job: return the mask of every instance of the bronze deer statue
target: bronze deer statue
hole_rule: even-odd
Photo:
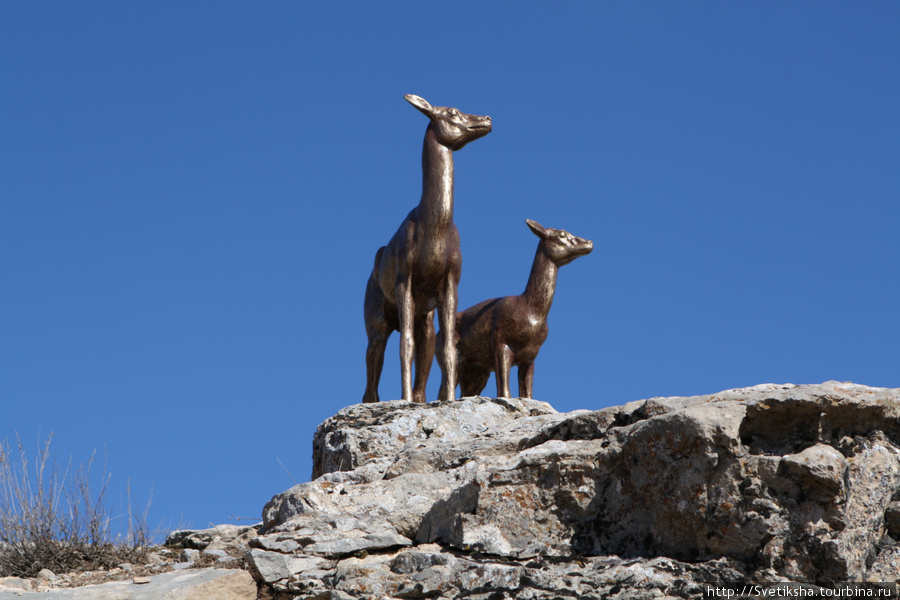
[[[439,364],[443,373],[439,396],[440,400],[454,400],[457,381],[457,353],[453,343],[461,265],[459,234],[453,220],[454,197],[453,192],[454,177],[453,152],[491,132],[491,117],[466,114],[452,107],[434,107],[421,97],[409,94],[404,98],[431,120],[426,130],[422,154],[423,188],[420,202],[408,215],[387,245],[377,250],[374,267],[366,289],[364,313],[368,342],[366,357],[367,381],[363,402],[379,402],[378,388],[387,340],[393,330],[401,331],[400,352],[402,399],[424,404],[427,379],[435,351],[434,315],[437,310],[441,330],[445,333]],[[412,366],[415,358],[415,389],[412,384]]]
[[[497,397],[510,397],[510,372],[513,365],[518,367],[519,397],[532,398],[533,388],[534,362],[549,330],[547,320],[554,295],[558,271],[560,267],[592,251],[592,242],[572,235],[564,230],[545,228],[535,221],[525,220],[529,227],[540,239],[524,294],[487,300],[457,314],[457,342],[461,396],[477,396],[484,388],[492,371],[496,373]],[[443,334],[437,336],[440,343]]]

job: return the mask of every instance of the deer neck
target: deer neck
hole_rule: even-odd
[[[426,130],[422,156],[423,178],[423,189],[419,207],[419,216],[424,224],[435,228],[449,226],[453,220],[453,192],[454,178],[453,151],[438,142],[432,124]]]
[[[559,267],[547,256],[541,243],[538,247],[527,284],[523,295],[530,306],[537,310],[541,317],[546,318],[550,310],[554,295]]]

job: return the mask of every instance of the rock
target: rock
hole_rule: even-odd
[[[884,516],[886,528],[889,534],[896,540],[900,541],[900,502],[893,502],[886,508]]]
[[[320,425],[313,438],[313,478],[332,472],[358,470],[368,464],[376,465],[376,471],[383,474],[383,466],[401,451],[420,441],[431,447],[437,439],[443,447],[458,441],[480,437],[521,417],[555,412],[548,404],[532,400],[511,399],[492,400],[485,398],[466,398],[452,404],[453,419],[447,419],[448,409],[439,403],[419,405],[400,401],[351,405]]]
[[[212,548],[212,549],[209,548],[201,553],[206,556],[213,557],[214,560],[219,561],[231,560],[234,558],[224,550]]]
[[[250,526],[241,526],[225,524],[202,530],[177,530],[169,534],[165,542],[167,546],[198,550],[223,550],[232,554],[240,555],[244,553],[248,547],[249,540],[255,538],[261,524]]]
[[[877,557],[867,573],[866,581],[873,582],[896,582],[898,573],[900,573],[900,546],[885,546],[878,554]]]
[[[39,571],[36,577],[37,581],[48,582],[52,582],[58,580],[58,576],[52,571],[50,569],[44,568]]]
[[[32,590],[32,582],[27,579],[16,577],[2,577],[0,580],[0,594],[5,590],[19,590],[28,591]]]
[[[827,502],[839,497],[844,487],[844,478],[848,463],[841,453],[830,446],[823,444],[816,444],[796,454],[784,456],[781,461],[785,472],[796,479],[802,490],[822,501]]]
[[[335,566],[334,562],[320,557],[304,555],[285,554],[257,549],[251,549],[247,557],[249,562],[264,581],[269,583],[288,578],[297,573],[322,572],[330,572]]]
[[[585,599],[616,598],[650,598],[676,595],[680,597],[700,597],[701,584],[691,582],[738,576],[737,572],[721,561],[699,567],[662,558],[645,561],[612,557],[585,558],[579,561],[535,561],[528,563],[501,560],[495,557],[468,557],[449,552],[437,545],[423,545],[413,549],[405,550],[394,556],[377,555],[340,561],[331,580],[342,598],[479,598],[483,600],[499,598],[578,598]]]
[[[91,585],[78,588],[59,588],[38,592],[9,592],[0,588],[0,600],[40,599],[53,600],[157,600],[161,598],[172,600],[257,600],[257,587],[250,574],[246,571],[234,569],[203,569],[165,573],[149,577],[149,582],[137,583],[131,580],[111,582],[99,585]]]
[[[456,402],[419,405],[398,401],[347,407],[320,425],[314,437],[314,479],[275,496],[265,507],[259,536],[249,541],[248,560],[276,593],[303,598],[621,598],[696,597],[703,582],[766,581],[894,581],[900,564],[900,510],[894,499],[900,499],[900,390],[829,382],[819,385],[764,385],[687,398],[655,398],[603,409],[560,414],[543,402],[519,399],[467,398]]]
[[[186,563],[194,563],[200,558],[201,552],[200,550],[192,549],[188,548],[183,550],[179,556],[179,562]]]

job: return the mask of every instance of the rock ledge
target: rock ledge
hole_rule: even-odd
[[[873,388],[849,383],[828,382],[820,385],[763,385],[694,397],[654,398],[600,410],[559,414],[546,403],[522,399],[466,398],[456,402],[418,405],[398,401],[347,407],[320,425],[314,437],[314,479],[277,495],[264,508],[262,533],[250,541],[249,562],[279,597],[290,598],[587,598],[696,597],[705,582],[895,582],[900,573],[900,448],[900,389]]]

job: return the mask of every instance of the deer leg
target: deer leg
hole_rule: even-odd
[[[487,370],[470,368],[460,365],[459,372],[459,381],[461,393],[461,397],[479,396],[486,386],[491,371]]]
[[[501,397],[506,398],[511,397],[509,383],[513,354],[511,349],[506,344],[499,344],[496,349],[495,356],[496,363],[497,397]]]
[[[415,358],[415,376],[413,392],[413,402],[422,404],[426,403],[426,384],[435,354],[435,344],[434,309],[423,316],[416,317],[413,326]]]
[[[412,370],[414,347],[413,328],[414,314],[409,275],[400,275],[398,279],[396,291],[398,306],[400,332],[401,336],[400,345],[401,379],[402,389],[402,400],[413,401],[412,382]]]
[[[522,365],[518,367],[518,374],[519,396],[522,398],[533,398],[533,388],[534,362],[530,362],[527,366]]]
[[[457,295],[456,283],[453,277],[449,276],[445,285],[445,289],[439,302],[438,313],[440,324],[442,343],[442,359],[441,363],[442,377],[439,397],[439,401],[451,401],[455,399],[457,380],[457,366],[458,358],[456,345],[457,341],[456,321]]]
[[[384,298],[383,292],[378,284],[377,279],[373,273],[368,283],[365,296],[364,311],[364,317],[368,341],[366,356],[367,381],[363,399],[363,403],[372,403],[379,402],[378,388],[383,366],[385,348],[389,337],[396,324],[392,326],[385,315]]]
[[[386,336],[379,333],[370,333],[366,355],[367,378],[366,389],[363,398],[363,403],[375,403],[379,402],[378,388],[384,360],[384,354],[388,337],[390,333],[388,331]]]

